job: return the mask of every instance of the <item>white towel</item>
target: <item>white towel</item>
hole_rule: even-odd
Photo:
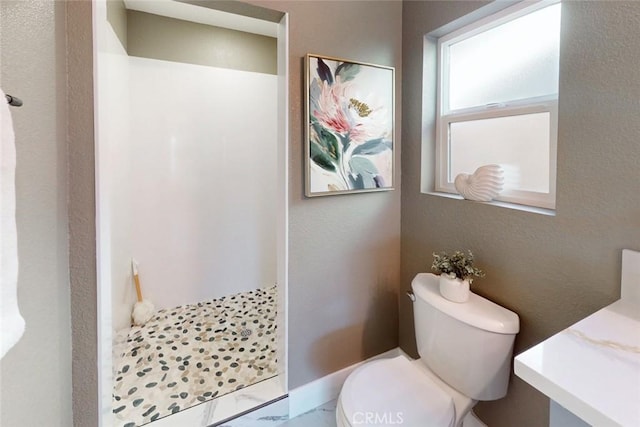
[[[0,161],[1,165],[0,176],[0,303],[0,360],[17,343],[24,333],[25,323],[20,313],[17,300],[18,256],[17,247],[17,232],[15,214],[15,176],[16,156],[13,125],[8,103],[2,90],[0,90]]]

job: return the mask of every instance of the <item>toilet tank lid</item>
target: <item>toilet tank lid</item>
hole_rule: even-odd
[[[439,276],[429,273],[420,273],[412,280],[412,288],[415,295],[445,314],[469,325],[491,332],[503,334],[515,334],[519,332],[519,318],[517,314],[476,294],[471,293],[467,302],[463,303],[452,302],[444,298],[439,291]]]

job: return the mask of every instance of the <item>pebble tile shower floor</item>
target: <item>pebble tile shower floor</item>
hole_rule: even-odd
[[[276,286],[274,286],[199,303],[159,310],[145,326],[132,328],[121,344],[115,344],[113,410],[119,426],[131,427],[140,426],[160,418],[277,375],[276,344]]]

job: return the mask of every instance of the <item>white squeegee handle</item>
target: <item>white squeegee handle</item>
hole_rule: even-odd
[[[142,302],[143,299],[140,284],[138,272],[138,264],[136,260],[132,258],[132,268],[135,285],[137,294],[137,298],[138,302]]]

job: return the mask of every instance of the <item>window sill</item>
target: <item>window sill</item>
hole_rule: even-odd
[[[424,192],[423,190],[422,194],[464,201],[468,203],[476,203],[517,210],[532,213],[550,216],[555,216],[556,212],[554,209],[549,209],[518,204],[499,201],[482,202],[467,200],[457,194],[438,192]]]

